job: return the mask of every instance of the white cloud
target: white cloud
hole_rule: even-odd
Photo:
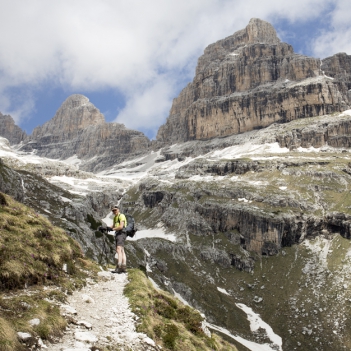
[[[329,14],[330,20],[326,19],[326,23],[330,22],[331,29],[329,30],[325,29],[320,36],[313,41],[313,48],[315,55],[322,58],[327,57],[339,52],[345,52],[351,55],[351,23],[350,19],[351,9],[351,2],[348,0],[339,0],[335,2],[335,6]]]
[[[167,78],[161,76],[157,79],[152,81],[152,85],[147,87],[146,89],[142,88],[137,91],[133,91],[127,98],[127,104],[123,110],[118,115],[116,122],[122,123],[132,129],[138,129],[143,125],[143,129],[148,131],[152,134],[156,135],[157,129],[168,114],[171,101],[174,95],[174,87],[167,82]]]
[[[16,92],[11,94],[11,99],[6,93],[3,93],[4,89],[6,92],[6,84],[2,80],[0,83],[0,111],[4,114],[8,114],[8,111],[12,111],[9,113],[14,120],[17,125],[31,113],[29,112],[35,111],[35,100],[32,93],[30,89],[23,88],[20,92]],[[18,102],[12,106],[12,99]]]
[[[0,0],[0,31],[7,34],[0,36],[0,95],[6,96],[0,99],[0,111],[12,113],[15,100],[7,92],[7,87],[37,87],[44,83],[48,83],[64,87],[68,91],[88,90],[93,91],[109,88],[117,90],[126,96],[126,106],[120,113],[117,120],[125,123],[127,127],[138,129],[142,127],[153,129],[163,123],[168,114],[174,94],[184,82],[192,79],[197,59],[207,45],[229,35],[246,26],[250,18],[258,17],[269,21],[279,17],[292,21],[301,21],[320,16],[331,3],[341,5],[336,7],[333,20],[347,22],[347,18],[342,9],[346,6],[348,1],[318,0],[296,0],[292,2],[277,0],[264,1],[258,0],[181,0],[175,1],[153,0],[103,0],[99,1],[91,0],[34,0],[30,1],[14,0]],[[15,102],[24,105],[27,101],[23,97]],[[17,114],[19,122],[21,114]]]

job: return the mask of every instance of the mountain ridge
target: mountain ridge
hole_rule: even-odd
[[[10,116],[0,115],[0,123],[5,126],[0,129],[0,135],[8,138],[11,144],[19,144],[20,151],[35,152],[40,156],[58,159],[65,159],[75,156],[81,160],[80,167],[86,171],[99,172],[125,160],[181,142],[196,140],[209,140],[238,134],[260,128],[264,128],[274,123],[285,123],[292,120],[341,112],[351,107],[351,56],[344,53],[340,53],[322,60],[294,53],[292,46],[280,41],[273,26],[265,21],[253,17],[245,28],[208,46],[198,60],[194,79],[180,93],[174,100],[167,120],[159,129],[155,141],[151,141],[141,132],[128,129],[122,124],[114,123],[106,123],[103,115],[85,96],[78,94],[71,95],[62,104],[53,118],[41,126],[36,127],[31,135],[26,135],[14,122]],[[99,155],[99,162],[94,158]]]
[[[54,117],[43,125],[35,128],[32,134],[24,137],[19,142],[18,149],[25,152],[35,152],[37,155],[54,159],[67,159],[74,156],[87,162],[81,165],[82,169],[96,172],[115,163],[119,163],[129,157],[135,157],[149,148],[150,140],[141,132],[128,129],[122,124],[116,123],[107,123],[104,117],[98,109],[91,103],[87,97],[79,94],[75,94],[68,97],[57,111]],[[95,155],[99,155],[99,165],[94,159]]]

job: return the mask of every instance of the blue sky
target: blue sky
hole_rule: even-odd
[[[311,56],[323,58],[339,52],[351,53],[351,0],[296,0],[289,2],[278,0],[159,0],[77,0],[73,1],[35,0],[28,1],[16,0],[0,0],[0,112],[11,115],[19,126],[30,134],[35,127],[51,119],[64,100],[71,94],[79,93],[85,95],[105,115],[106,121],[123,123],[129,128],[142,131],[150,138],[154,138],[160,125],[165,123],[173,100],[193,77],[198,57],[202,54],[206,46],[245,27],[251,18],[257,17],[272,23],[281,39],[294,47],[295,52]]]

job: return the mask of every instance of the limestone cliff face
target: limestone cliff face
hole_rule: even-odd
[[[26,134],[21,128],[16,125],[13,119],[10,115],[4,115],[0,112],[0,135],[9,140],[10,144],[18,144],[26,138]]]
[[[168,144],[190,140],[207,139],[220,136],[226,136],[265,127],[275,122],[287,122],[295,119],[321,115],[347,109],[351,104],[351,96],[349,90],[351,86],[350,68],[351,56],[339,54],[321,61],[317,59],[296,54],[290,45],[280,42],[273,27],[268,23],[258,19],[252,19],[246,28],[207,47],[203,55],[199,58],[193,82],[188,84],[174,101],[167,121],[158,131],[157,140]]]
[[[42,126],[35,128],[32,135],[25,140],[22,150],[27,151],[36,150],[37,155],[57,159],[66,159],[75,155],[80,159],[84,161],[80,168],[89,171],[98,171],[120,162],[128,157],[132,157],[148,149],[149,139],[141,132],[127,129],[123,124],[113,123],[106,123],[104,117],[96,107],[85,96],[76,94],[66,99],[53,118]],[[92,159],[99,154],[99,159]]]

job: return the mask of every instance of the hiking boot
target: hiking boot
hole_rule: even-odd
[[[111,273],[120,273],[120,269],[118,265],[117,264],[115,270],[111,271]]]
[[[122,264],[120,269],[121,271],[121,273],[126,273],[127,272],[127,268],[126,265]]]

